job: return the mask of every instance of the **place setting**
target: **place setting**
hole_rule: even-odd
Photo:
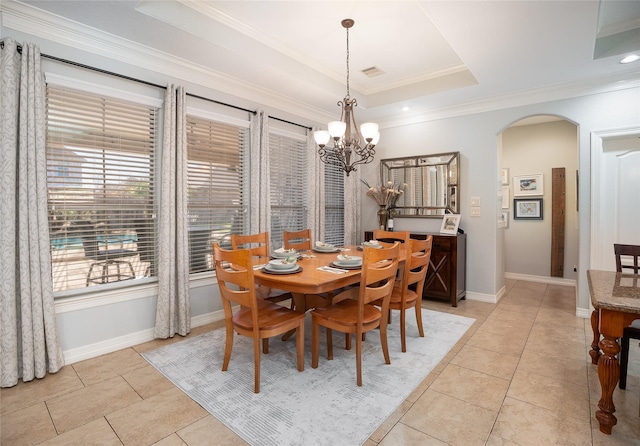
[[[319,253],[334,253],[339,252],[342,250],[339,248],[332,244],[326,243],[319,241],[318,240],[313,248],[313,251]]]
[[[299,260],[302,258],[300,253],[295,249],[291,249],[280,248],[273,250],[271,257],[273,259],[285,259],[293,257]]]
[[[289,256],[291,257],[273,259],[263,266],[261,270],[266,273],[271,274],[293,274],[301,272],[303,270],[302,267],[297,264],[297,257],[293,256]]]
[[[351,256],[343,254],[339,254],[334,261],[330,263],[330,266],[333,267],[346,270],[356,270],[362,268],[362,257],[356,256]]]
[[[381,249],[382,247],[378,241],[379,240],[370,240],[368,241],[364,241],[361,246],[360,244],[357,248],[357,250],[362,251],[364,247],[369,247],[377,249]]]

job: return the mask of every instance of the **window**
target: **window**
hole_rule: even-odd
[[[307,214],[308,207],[307,182],[314,180],[307,178],[307,163],[308,159],[306,137],[305,135],[298,135],[278,130],[272,130],[269,135],[270,189],[271,221],[271,247],[275,249],[283,246],[283,231],[297,231],[308,227]]]
[[[155,271],[154,210],[156,129],[159,108],[55,85],[47,85],[47,133],[46,137],[48,202],[54,292],[58,295],[63,292],[153,275]]]
[[[223,247],[230,248],[230,233],[243,233],[248,217],[248,209],[249,197],[246,170],[249,139],[248,121],[231,124],[189,114],[187,120],[188,196],[188,221],[190,260],[190,272],[195,273],[213,270],[212,244],[217,242]]]
[[[325,221],[325,238],[324,242],[333,244],[337,246],[344,244],[344,172],[339,166],[326,164],[325,167],[325,205],[324,215]]]

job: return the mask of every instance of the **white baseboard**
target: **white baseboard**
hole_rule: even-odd
[[[469,300],[477,301],[496,304],[497,303],[499,299],[498,295],[493,295],[466,291],[466,299]]]
[[[591,315],[592,310],[588,309],[580,308],[576,308],[576,316],[579,317],[583,318],[588,319],[592,316]]]
[[[542,283],[565,286],[576,286],[576,281],[572,279],[566,279],[547,276],[539,276],[505,272],[504,278],[508,279],[521,280]]]
[[[64,360],[67,365],[133,346],[154,340],[154,329],[152,328],[137,332],[76,348],[63,351]],[[191,327],[197,327],[201,326],[224,319],[224,310],[220,310],[193,317],[191,320]]]

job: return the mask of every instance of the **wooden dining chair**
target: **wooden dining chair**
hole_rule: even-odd
[[[294,311],[277,304],[261,301],[256,296],[256,289],[254,281],[252,252],[248,249],[228,250],[223,249],[216,243],[213,247],[216,274],[225,316],[226,337],[225,348],[222,370],[227,371],[232,351],[234,337],[235,333],[253,338],[254,356],[254,393],[260,393],[260,341],[262,340],[263,353],[268,353],[268,338],[296,330],[296,345],[297,367],[299,371],[304,371],[304,325],[305,313]],[[239,304],[241,308],[234,313],[232,309],[232,304]]]
[[[261,264],[269,262],[271,253],[269,246],[269,232],[263,232],[261,233],[247,235],[235,234],[231,234],[231,243],[232,249],[249,249],[253,260],[254,264]],[[258,296],[274,303],[292,299],[291,293],[281,290],[275,290],[267,287],[259,286],[258,291]]]
[[[635,274],[639,274],[639,269],[640,245],[614,244],[614,251],[616,262],[616,272],[623,272],[628,269]],[[620,366],[619,389],[626,389],[626,382],[628,366],[629,350],[629,345],[630,339],[640,339],[640,326],[636,319],[632,325],[624,328],[621,340],[621,348],[619,356],[620,360]],[[631,264],[622,261],[627,259],[631,261]]]
[[[310,251],[312,248],[311,232],[309,228],[298,231],[283,231],[284,249],[286,250],[291,249],[295,249],[298,251]]]
[[[408,239],[410,232],[408,231],[390,231],[375,229],[373,232],[373,238],[378,241],[389,242],[400,241],[398,242],[404,243],[405,239]]]
[[[405,241],[404,246],[406,259],[402,271],[403,273],[400,281],[396,281],[389,301],[389,311],[396,310],[400,311],[400,322],[401,344],[402,352],[406,352],[406,311],[413,308],[415,312],[417,328],[420,337],[424,337],[424,333],[421,312],[422,295],[431,253],[433,237],[429,235],[425,240],[409,239]],[[373,304],[381,306],[383,301],[378,301]],[[411,288],[411,284],[415,286],[415,290]]]
[[[391,247],[378,249],[365,247],[363,251],[363,260],[360,284],[359,288],[350,288],[334,297],[332,305],[322,308],[317,308],[311,311],[312,321],[312,367],[317,369],[318,365],[320,342],[320,326],[324,326],[327,331],[327,356],[329,360],[333,359],[332,338],[332,330],[336,330],[350,335],[355,333],[356,343],[356,357],[357,385],[362,387],[362,335],[367,332],[379,327],[381,344],[386,365],[390,363],[387,338],[387,322],[389,301],[398,267],[400,244],[395,242]],[[371,304],[379,299],[382,303],[381,309]]]

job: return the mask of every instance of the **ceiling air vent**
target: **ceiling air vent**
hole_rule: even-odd
[[[385,74],[385,72],[377,67],[373,66],[362,70],[362,72],[370,78]]]

